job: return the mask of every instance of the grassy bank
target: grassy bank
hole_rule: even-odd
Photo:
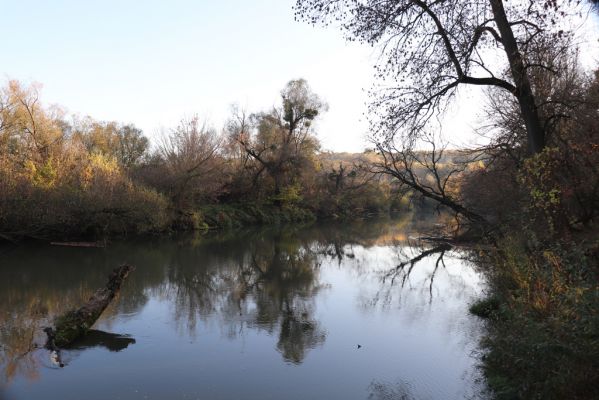
[[[489,270],[491,288],[490,297],[471,306],[471,312],[482,317],[488,318],[488,332],[483,342],[486,353],[483,359],[483,366],[489,384],[497,399],[599,399],[599,241],[592,237],[547,245],[531,243],[530,238],[513,236],[500,242],[497,251],[483,255],[483,263],[491,266]]]

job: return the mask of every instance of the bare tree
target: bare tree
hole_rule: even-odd
[[[231,108],[231,116],[227,122],[225,127],[226,139],[225,147],[228,155],[235,165],[236,169],[242,169],[246,167],[248,162],[251,157],[247,152],[243,144],[244,143],[249,143],[250,139],[252,126],[251,125],[250,116],[246,110],[234,104]]]
[[[548,68],[530,60],[529,52],[539,40],[558,40],[564,32],[557,28],[556,22],[565,15],[564,6],[553,1],[525,1],[506,4],[501,0],[297,0],[295,9],[297,18],[311,22],[340,23],[348,39],[381,45],[382,56],[376,72],[386,87],[376,93],[370,110],[377,115],[375,130],[387,140],[399,134],[404,135],[404,144],[411,145],[433,117],[443,110],[460,85],[475,85],[499,88],[517,99],[521,118],[526,130],[529,153],[538,153],[545,147],[545,131],[539,115],[538,106],[530,80],[531,70]],[[504,63],[496,62],[498,54]],[[503,74],[507,67],[510,76]]]
[[[217,155],[221,145],[221,139],[214,129],[208,128],[205,124],[201,124],[197,115],[189,119],[183,119],[178,126],[163,137],[158,149],[159,153],[163,159],[171,176],[170,189],[173,200],[178,206],[182,206],[186,202],[193,199],[196,195],[202,196],[211,195],[216,189],[214,185],[218,186],[218,182],[215,178],[215,173],[219,167]]]
[[[396,179],[399,185],[426,198],[432,199],[439,204],[446,207],[458,216],[462,216],[472,222],[485,222],[483,217],[467,208],[462,204],[455,186],[455,178],[465,171],[472,158],[457,160],[447,157],[445,146],[438,147],[438,142],[433,135],[428,135],[422,140],[430,146],[427,150],[414,150],[410,148],[399,148],[394,146],[392,142],[377,145],[383,161],[374,164],[374,172],[391,176]]]

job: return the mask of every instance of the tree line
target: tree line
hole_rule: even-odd
[[[373,150],[345,163],[320,151],[314,124],[327,106],[302,80],[292,81],[282,89],[280,105],[258,113],[235,108],[224,130],[218,132],[194,117],[183,120],[151,148],[136,127],[83,119],[68,119],[59,108],[41,106],[38,89],[9,81],[0,95],[0,230],[3,236],[91,235],[189,229],[249,222],[265,222],[374,212],[403,204],[399,199],[436,205],[456,217],[445,226],[444,239],[482,244],[479,261],[489,266],[491,296],[482,308],[490,321],[483,366],[495,395],[500,398],[597,398],[598,392],[599,256],[597,221],[599,206],[599,72],[582,67],[575,23],[587,12],[580,1],[424,0],[296,0],[296,17],[308,23],[339,26],[347,39],[377,46],[381,55],[375,71],[380,83],[372,90],[369,112]],[[449,151],[438,122],[464,85],[484,88],[486,100],[479,109],[485,117],[476,132],[487,139],[482,147]]]
[[[195,116],[183,118],[177,126],[165,130],[153,144],[135,125],[95,120],[91,117],[69,116],[58,106],[47,106],[41,102],[39,85],[27,85],[11,80],[0,90],[0,233],[4,239],[15,240],[21,237],[58,238],[102,237],[112,235],[158,232],[171,229],[193,229],[276,221],[313,219],[317,217],[375,213],[388,209],[391,189],[390,184],[381,184],[372,173],[363,167],[364,157],[357,155],[349,160],[342,160],[322,151],[313,125],[328,106],[311,89],[305,80],[291,80],[281,92],[281,103],[269,110],[253,113],[234,107],[224,128],[218,131]]]

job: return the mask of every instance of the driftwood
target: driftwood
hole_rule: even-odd
[[[8,234],[2,233],[0,231],[0,239],[2,239],[11,243],[15,244],[17,243],[17,239]]]
[[[106,246],[105,242],[52,242],[49,244],[57,246],[78,247],[88,247],[101,248],[106,247]]]
[[[78,338],[85,335],[118,293],[124,281],[134,268],[128,265],[123,265],[114,270],[109,277],[108,282],[105,287],[97,290],[88,301],[88,302],[78,309],[69,311],[55,319],[55,328],[48,328],[44,329],[48,337],[47,347],[52,350],[57,350],[70,344]]]

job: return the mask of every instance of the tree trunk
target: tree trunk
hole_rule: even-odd
[[[273,175],[275,183],[274,194],[274,205],[278,208],[282,208],[281,189],[280,178],[278,174],[279,173]]]
[[[502,0],[490,0],[495,22],[500,33],[502,42],[508,59],[512,75],[517,91],[515,94],[518,100],[522,117],[526,127],[529,152],[532,154],[540,153],[545,147],[545,134],[539,116],[531,86],[525,66],[511,27],[506,15]]]
[[[45,331],[48,336],[48,347],[53,349],[66,346],[81,336],[85,335],[118,293],[123,283],[134,267],[127,265],[123,265],[113,270],[105,287],[97,290],[88,301],[80,309],[70,311],[55,319],[55,328],[46,328]]]

